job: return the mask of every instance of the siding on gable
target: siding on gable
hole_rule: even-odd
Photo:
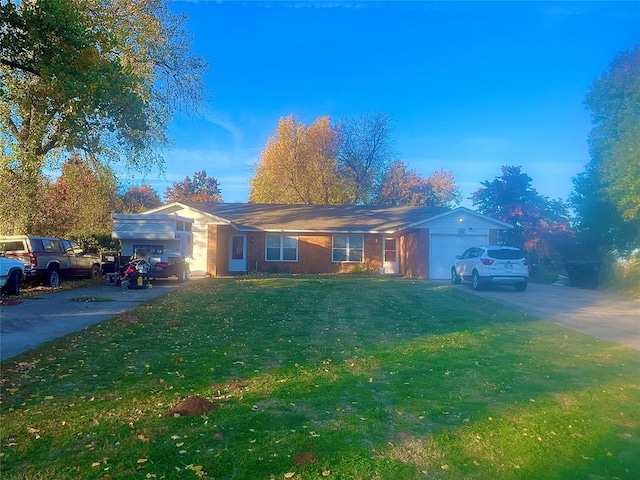
[[[429,228],[432,234],[458,234],[481,235],[488,235],[490,243],[497,239],[497,233],[506,230],[506,228],[500,228],[495,221],[489,218],[485,218],[478,214],[470,214],[463,211],[459,213],[452,212],[451,214],[442,216],[436,219],[425,222],[418,228]]]

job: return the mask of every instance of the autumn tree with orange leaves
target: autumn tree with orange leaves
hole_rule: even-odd
[[[442,170],[438,171],[426,178],[411,169],[402,161],[394,162],[384,176],[381,190],[374,202],[379,205],[394,206],[449,206],[453,203],[458,204],[460,200],[460,189],[455,185],[453,173]]]
[[[454,203],[459,203],[460,193],[454,182],[453,173],[440,170],[425,179],[401,161],[393,162],[392,142],[389,136],[391,129],[391,117],[387,114],[366,114],[361,117],[347,118],[334,126],[326,115],[317,119],[309,126],[291,115],[280,119],[274,135],[269,138],[258,163],[254,167],[254,176],[250,181],[249,202],[257,203],[346,205],[351,204],[418,205],[448,206]]]
[[[250,190],[249,201],[256,203],[304,204],[343,204],[346,200],[346,185],[339,173],[336,160],[337,134],[328,117],[317,118],[309,127],[291,116],[280,118],[274,135],[270,137],[261,155],[260,162],[254,166],[255,175],[250,181]]]
[[[111,215],[117,208],[119,200],[117,196],[115,176],[110,168],[99,165],[92,166],[81,160],[74,157],[63,164],[61,175],[45,189],[44,196],[45,200],[40,207],[41,216],[39,218],[37,233],[45,235],[70,236],[71,232],[108,230],[111,226]]]
[[[141,184],[143,185],[130,187],[122,197],[122,213],[139,213],[149,209],[155,208],[161,205],[162,201],[156,191],[147,184]]]
[[[218,181],[215,177],[211,177],[207,176],[206,171],[203,170],[194,174],[193,179],[188,176],[181,182],[174,182],[172,186],[167,188],[164,195],[167,201],[172,201],[192,203],[215,202],[222,202],[222,195]]]

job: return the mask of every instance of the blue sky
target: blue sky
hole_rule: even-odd
[[[210,98],[204,118],[176,118],[169,131],[174,147],[167,155],[164,179],[154,171],[143,179],[162,195],[168,185],[202,169],[219,180],[225,202],[247,202],[252,168],[281,117],[291,114],[307,124],[325,114],[337,122],[340,117],[384,110],[394,117],[393,139],[398,158],[425,177],[440,169],[452,171],[465,199],[485,181],[500,175],[501,165],[520,165],[541,195],[566,199],[572,188],[572,179],[589,161],[587,139],[592,124],[582,101],[591,82],[605,72],[615,54],[640,42],[640,2],[435,2],[317,1],[313,2],[177,0],[172,10],[187,14],[195,52],[207,59],[211,66],[206,78]]]

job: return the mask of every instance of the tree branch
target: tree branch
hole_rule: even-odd
[[[35,75],[40,77],[41,75],[39,71],[34,68],[9,60],[2,58],[0,58],[0,63],[9,67],[31,73]]]

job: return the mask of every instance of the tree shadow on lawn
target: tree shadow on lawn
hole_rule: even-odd
[[[638,439],[631,424],[640,420],[632,415],[639,395],[620,398],[615,391],[633,384],[639,361],[636,352],[611,349],[586,337],[580,346],[569,340],[560,345],[553,336],[551,342],[534,331],[529,335],[522,335],[521,342],[504,345],[500,334],[470,333],[463,343],[461,338],[418,339],[404,344],[366,349],[359,357],[336,362],[301,364],[268,372],[263,376],[246,376],[232,392],[222,384],[201,391],[205,395],[221,391],[229,394],[221,401],[221,409],[208,417],[231,442],[247,442],[251,436],[262,438],[264,444],[278,440],[278,450],[291,455],[305,449],[311,450],[327,465],[340,465],[342,456],[384,459],[399,463],[397,469],[408,463],[419,470],[439,470],[444,463],[462,479],[474,471],[495,475],[502,469],[518,471],[516,478],[553,478],[561,471],[568,474],[561,478],[581,478],[581,472],[623,472],[628,465],[638,465],[631,455]],[[258,469],[260,463],[256,456],[243,459]],[[563,339],[562,329],[550,326]],[[238,424],[238,418],[243,418],[244,432]],[[618,417],[624,411],[627,418]]]
[[[372,469],[387,470],[387,478],[406,478],[407,464],[413,473],[423,470],[439,472],[445,463],[454,478],[487,478],[514,468],[513,478],[555,477],[565,471],[586,472],[595,463],[625,475],[621,461],[636,467],[639,460],[620,460],[637,443],[639,354],[545,322],[541,322],[494,303],[432,283],[401,281],[402,293],[373,288],[364,302],[349,302],[350,282],[321,282],[318,288],[289,292],[285,284],[268,287],[250,283],[253,293],[231,308],[226,304],[235,292],[219,292],[215,300],[180,296],[162,300],[165,310],[159,315],[157,302],[135,310],[140,323],[106,322],[75,337],[55,342],[36,355],[20,357],[24,363],[40,358],[39,375],[25,381],[26,393],[43,396],[52,388],[58,402],[71,404],[79,396],[103,399],[94,407],[96,420],[113,405],[140,413],[134,423],[157,432],[210,432],[213,424],[225,443],[206,447],[214,450],[190,462],[206,462],[209,476],[226,476],[225,469],[242,463],[243,472],[264,472],[263,459],[280,452],[272,467],[289,472],[292,454],[313,450],[322,466],[352,473],[357,458],[363,464],[381,462]],[[204,424],[202,418],[163,418],[173,405],[189,395],[200,395],[220,405]],[[113,358],[109,373],[93,354],[106,349]],[[550,422],[543,442],[522,432],[531,431]],[[34,401],[10,402],[16,411],[30,408]],[[57,371],[59,359],[80,372]],[[88,335],[93,335],[95,343],[74,349]],[[151,443],[149,455],[161,456]],[[568,422],[581,428],[569,431]],[[40,383],[45,375],[54,382]],[[172,347],[159,350],[155,343]],[[82,414],[92,416],[90,407]]]
[[[540,449],[538,462],[560,468],[575,460],[576,472],[590,469],[582,456],[587,454],[607,456],[599,445],[618,446],[622,453],[634,451],[637,439],[622,437],[634,430],[628,426],[640,421],[640,415],[631,415],[638,400],[637,390],[632,396],[618,396],[618,390],[636,386],[640,359],[636,352],[617,348],[578,334],[576,339],[570,339],[562,328],[547,324],[520,335],[517,342],[509,332],[499,330],[473,332],[418,339],[401,344],[363,349],[358,357],[330,363],[297,365],[292,373],[281,371],[282,379],[272,371],[270,381],[255,390],[249,378],[241,398],[253,405],[252,411],[278,418],[289,415],[315,432],[335,432],[324,445],[328,450],[335,449],[334,443],[340,437],[344,448],[370,445],[372,451],[386,450],[389,443],[401,443],[405,437],[424,439],[436,434],[447,436],[471,435],[478,423],[483,434],[500,422],[510,424],[497,436],[521,438],[522,430],[531,429],[525,450]],[[551,431],[555,427],[562,436],[546,447],[539,447],[536,430]],[[567,433],[567,425],[577,422],[575,434],[586,440],[575,444],[574,432]],[[628,418],[613,418],[623,411]],[[504,344],[506,334],[513,341]],[[569,435],[572,445],[564,444]],[[286,380],[290,374],[296,380]]]

